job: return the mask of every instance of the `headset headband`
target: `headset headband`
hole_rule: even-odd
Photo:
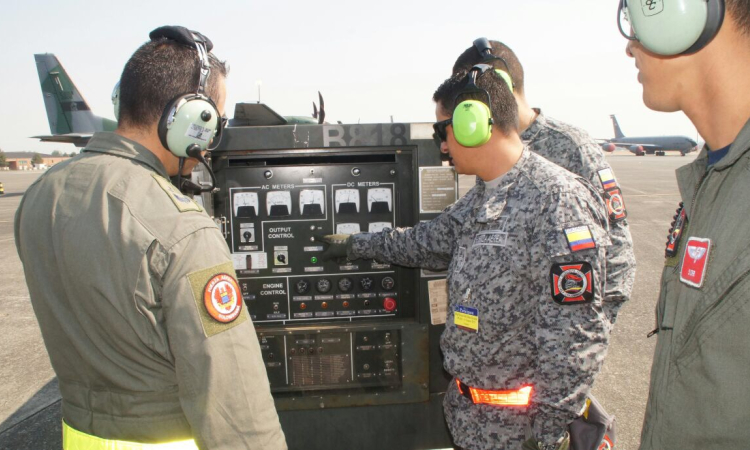
[[[477,39],[473,41],[473,45],[479,54],[482,59],[483,64],[484,63],[497,60],[502,62],[505,68],[506,72],[510,73],[509,66],[507,62],[503,57],[494,55],[492,52],[492,48],[487,38],[482,37]]]
[[[213,48],[211,40],[201,33],[179,26],[162,26],[150,32],[149,37],[152,41],[163,39],[167,39],[189,47],[195,47],[198,53],[200,65],[200,70],[197,93],[205,96],[206,86],[207,81],[210,74],[210,66],[208,54]]]

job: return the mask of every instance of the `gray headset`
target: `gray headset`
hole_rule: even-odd
[[[223,126],[219,112],[215,104],[205,93],[207,80],[210,74],[209,53],[213,47],[212,42],[202,34],[183,27],[173,26],[164,26],[154,30],[148,35],[152,41],[165,38],[197,49],[200,63],[200,73],[197,91],[180,95],[167,104],[158,124],[158,134],[163,146],[178,157],[195,157],[205,150],[210,150],[218,146]]]
[[[618,26],[621,32],[627,39],[639,41],[645,48],[654,53],[667,56],[690,54],[697,52],[703,48],[716,36],[724,20],[725,10],[724,0],[620,0],[618,11]],[[621,21],[624,13],[632,28],[632,35],[624,31]]]

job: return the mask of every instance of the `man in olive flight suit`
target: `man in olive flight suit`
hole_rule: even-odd
[[[204,36],[181,27],[163,27],[151,33],[152,40],[140,47],[125,65],[120,84],[119,125],[115,133],[96,133],[80,156],[52,168],[28,189],[15,218],[16,247],[23,263],[32,302],[53,367],[57,375],[61,393],[65,450],[92,449],[286,449],[286,444],[275,409],[254,328],[243,305],[229,251],[216,225],[201,207],[170,184],[169,176],[189,173],[198,160],[184,157],[182,166],[175,150],[159,133],[162,114],[174,114],[161,125],[178,126],[177,111],[164,109],[176,97],[205,89],[206,120],[218,125],[224,110],[226,65],[210,53],[212,45]],[[210,141],[222,125],[204,127],[192,124],[188,131],[199,140]]]
[[[683,111],[707,143],[694,161],[676,170],[680,199],[679,208],[669,231],[656,314],[656,345],[640,446],[641,450],[747,449],[750,444],[750,391],[747,387],[750,373],[750,229],[747,216],[750,209],[750,15],[750,0],[713,0],[706,2],[676,2],[652,5],[659,13],[655,14],[638,2],[620,2],[620,8],[621,30],[629,40],[625,53],[634,59],[645,105],[653,110],[665,112]]]
[[[559,449],[568,447],[567,426],[582,412],[587,395],[605,358],[611,324],[603,308],[608,240],[606,207],[594,188],[529,150],[519,138],[517,107],[508,83],[489,66],[479,66],[446,81],[435,93],[437,123],[435,129],[459,174],[476,174],[480,180],[476,186],[434,220],[411,227],[379,232],[327,236],[322,239],[329,244],[323,257],[370,258],[394,264],[448,270],[449,310],[441,342],[445,368],[454,378],[447,391],[444,403],[447,423],[457,446],[467,449]],[[482,108],[488,99],[491,119],[468,124],[464,113]],[[476,143],[466,138],[469,129],[491,128],[490,139]],[[479,90],[471,88],[473,75]]]

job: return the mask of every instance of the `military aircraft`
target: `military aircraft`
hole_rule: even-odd
[[[114,131],[118,125],[116,121],[100,117],[93,114],[90,108],[55,55],[47,54],[34,54],[50,127],[51,135],[32,136],[44,142],[56,142],[71,143],[78,147],[84,147],[95,132],[100,131]],[[305,116],[281,116],[264,105],[258,109],[263,111],[260,117],[260,124],[323,124],[325,117],[324,101],[319,91],[320,109],[313,101],[313,112],[311,117]],[[235,118],[229,122],[229,127],[238,124],[239,117],[235,113]],[[241,120],[242,125],[255,124],[252,120],[248,123]],[[273,123],[268,123],[270,117]]]
[[[656,136],[634,137],[626,137],[621,130],[618,123],[615,115],[610,115],[614,127],[615,138],[605,140],[600,144],[603,150],[607,152],[612,152],[618,147],[626,148],[637,156],[642,156],[646,154],[654,154],[658,156],[664,156],[667,151],[679,151],[683,157],[688,153],[698,150],[698,143],[694,140],[685,136]]]
[[[51,135],[32,136],[44,142],[56,142],[71,143],[78,147],[84,147],[95,131],[114,131],[117,125],[116,121],[94,115],[90,108],[55,55],[47,53],[47,54],[34,54],[50,127]]]

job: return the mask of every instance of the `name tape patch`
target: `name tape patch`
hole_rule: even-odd
[[[508,233],[503,231],[495,230],[490,230],[486,231],[482,231],[476,234],[474,239],[473,246],[480,246],[484,245],[495,246],[499,246],[503,247],[507,245]]]

